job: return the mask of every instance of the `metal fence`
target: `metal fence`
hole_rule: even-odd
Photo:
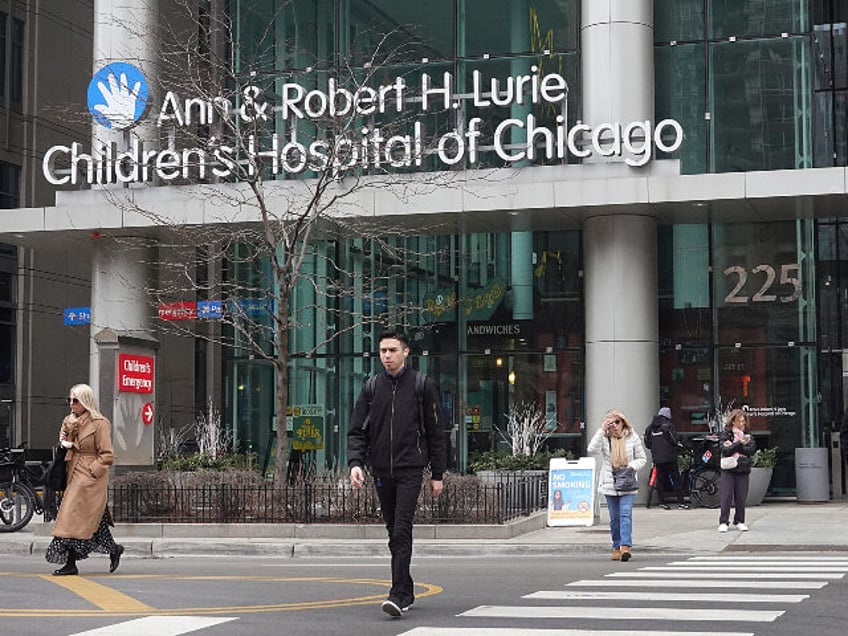
[[[219,484],[190,487],[127,484],[110,488],[111,514],[116,522],[212,523],[382,523],[377,496],[373,488],[353,489],[347,484],[316,484],[305,483],[280,487],[269,484],[260,486],[238,486]],[[422,489],[415,518],[417,523],[438,524],[501,524],[545,508],[547,500],[547,475],[519,476],[505,476],[499,483],[487,484],[472,483],[446,484],[440,497],[433,498],[427,489]]]

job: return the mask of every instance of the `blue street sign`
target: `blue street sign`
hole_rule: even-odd
[[[65,308],[63,311],[63,317],[64,325],[83,325],[90,324],[91,320],[91,312],[90,307],[79,307],[75,308]]]
[[[257,317],[266,316],[274,310],[274,298],[247,298],[245,299],[235,299],[228,301],[227,313],[231,315],[244,315],[250,317]]]
[[[223,306],[221,301],[211,300],[213,301],[197,301],[196,306],[196,314],[198,319],[221,319],[223,314]]]

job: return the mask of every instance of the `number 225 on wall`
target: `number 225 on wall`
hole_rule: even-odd
[[[749,273],[743,266],[728,266],[723,272],[729,283],[733,274],[737,277],[735,286],[724,298],[725,303],[774,302],[788,303],[796,300],[801,296],[802,286],[799,276],[800,265],[796,263],[789,263],[780,266],[780,278],[777,284],[781,289],[785,289],[785,285],[791,287],[791,293],[779,296],[771,292],[777,278],[776,269],[770,265],[762,264],[753,267],[750,271],[751,278],[756,276],[758,280],[764,277],[759,290],[750,297],[740,294],[748,280]]]

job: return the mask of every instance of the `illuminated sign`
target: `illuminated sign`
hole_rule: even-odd
[[[528,73],[502,78],[485,77],[480,70],[472,71],[470,93],[460,91],[458,80],[449,71],[436,78],[424,72],[414,90],[401,76],[376,87],[361,86],[352,91],[338,85],[336,78],[329,78],[325,89],[309,89],[298,83],[284,82],[273,104],[256,85],[243,88],[238,107],[222,96],[208,99],[167,91],[158,109],[155,125],[176,130],[227,121],[262,124],[272,122],[277,115],[286,120],[323,121],[327,118],[385,116],[388,121],[415,109],[405,130],[387,132],[377,120],[340,135],[308,140],[298,138],[299,125],[290,125],[288,134],[247,134],[238,140],[210,139],[207,145],[183,148],[149,149],[136,137],[124,148],[109,140],[87,151],[81,142],[51,146],[44,154],[42,168],[45,179],[53,185],[136,183],[234,177],[242,167],[253,177],[261,164],[274,175],[331,169],[337,173],[353,169],[422,167],[425,158],[434,156],[441,165],[477,164],[481,150],[491,150],[506,164],[542,158],[552,161],[617,156],[630,166],[645,166],[657,150],[671,154],[683,144],[683,129],[676,120],[607,122],[592,126],[580,122],[569,128],[565,112],[568,86],[563,76],[553,72],[542,74],[534,64]],[[124,129],[138,123],[148,102],[147,81],[135,66],[115,62],[97,73],[89,85],[89,107],[96,121],[107,128]],[[547,107],[554,110],[542,124],[534,113],[490,123],[475,115],[449,131],[434,135],[426,126],[435,112],[456,112],[465,101],[474,112],[514,105]]]

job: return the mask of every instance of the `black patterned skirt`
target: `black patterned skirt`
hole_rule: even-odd
[[[98,528],[94,535],[89,539],[62,538],[54,537],[47,549],[45,557],[49,563],[63,564],[67,562],[69,556],[73,555],[78,560],[86,559],[91,552],[110,554],[118,549],[109,528],[111,521],[111,516],[107,507],[102,517]]]

